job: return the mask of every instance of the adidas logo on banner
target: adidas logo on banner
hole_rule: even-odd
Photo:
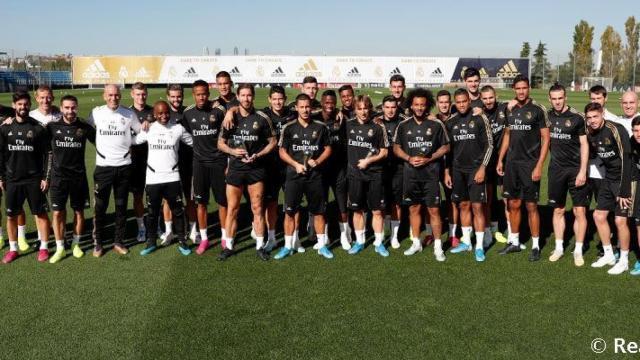
[[[189,78],[194,78],[198,76],[198,75],[194,67],[191,67],[185,71],[184,76],[184,77]]]
[[[520,73],[514,63],[513,60],[509,60],[507,63],[500,68],[497,73],[497,77],[504,78],[513,78],[518,75],[520,74]]]
[[[314,76],[319,77],[323,74],[319,70],[315,62],[312,58],[309,58],[298,70],[295,75],[299,77],[310,76]]]
[[[97,59],[90,65],[89,65],[82,75],[86,79],[110,79],[110,74],[106,70],[102,63]]]
[[[443,77],[444,75],[440,67],[438,67],[432,71],[430,75],[432,77]]]
[[[481,78],[485,78],[489,76],[489,75],[485,68],[483,67],[482,66],[479,70],[479,71]]]
[[[348,77],[360,77],[361,75],[357,67],[354,66],[347,74]]]
[[[138,78],[148,78],[151,76],[143,65],[137,72],[136,70],[135,77]]]
[[[272,72],[271,76],[274,77],[282,77],[286,76],[286,75],[280,66],[279,66]]]
[[[399,68],[397,67],[395,67],[390,73],[389,75],[391,76],[396,75],[400,75],[402,74]]]
[[[236,65],[231,70],[230,72],[231,76],[237,77],[241,77],[242,75],[242,74]]]

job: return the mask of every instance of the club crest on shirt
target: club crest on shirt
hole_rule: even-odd
[[[368,134],[367,132],[368,137],[372,137],[374,134],[374,133],[373,129],[369,129]]]
[[[27,138],[32,138],[33,136],[33,131],[31,130],[29,130],[26,135]]]
[[[254,130],[258,129],[258,127],[259,127],[257,122],[255,121],[254,120],[252,127]]]
[[[432,135],[432,131],[431,128],[427,128],[426,133],[425,132],[426,136],[430,136]]]
[[[124,117],[120,117],[120,121],[122,125],[124,125],[126,121]]]
[[[76,130],[76,136],[83,136],[84,132],[85,131],[80,128],[79,128],[77,129]]]
[[[528,111],[527,113],[526,111],[525,117],[530,120],[531,118],[532,120],[532,113]]]
[[[475,124],[473,121],[469,123],[469,128],[472,128],[472,130],[475,126]]]
[[[604,144],[606,145],[610,145],[611,144],[611,140],[609,138],[605,138],[604,140]]]
[[[215,122],[216,120],[215,115],[211,114],[209,118],[209,122]]]
[[[565,122],[565,126],[568,127],[570,127],[571,126],[571,122],[568,118]]]
[[[317,131],[314,130],[312,133],[311,137],[314,139],[318,138],[317,137]]]
[[[505,118],[505,114],[503,112],[499,112],[498,115],[499,118],[503,119]]]

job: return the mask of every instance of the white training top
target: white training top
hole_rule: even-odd
[[[33,118],[38,121],[41,125],[45,126],[49,123],[55,121],[61,120],[62,118],[62,112],[52,111],[50,114],[46,115],[41,112],[37,109],[36,109],[29,111],[29,116]]]
[[[603,179],[606,174],[606,170],[603,163],[600,159],[596,157],[595,159],[589,159],[589,170],[588,172],[589,178],[598,179]],[[605,108],[604,111],[604,119],[609,121],[618,122],[618,116],[612,113]]]
[[[132,131],[137,134],[141,129],[141,125],[137,117],[133,111],[127,108],[120,106],[115,110],[110,109],[108,106],[104,105],[93,109],[86,122],[96,128],[96,166],[122,166],[131,164],[130,147],[132,144]]]
[[[180,124],[170,123],[163,125],[156,121],[152,123],[147,132],[140,132],[134,139],[134,144],[148,143],[148,154],[146,176],[146,185],[160,184],[180,181],[178,150],[181,142],[191,146],[193,145],[193,140],[191,135]]]
[[[615,117],[614,119],[608,119],[623,126],[627,132],[630,138],[632,135],[632,128],[631,124],[633,119],[638,116],[640,116],[640,113],[636,113],[636,114],[629,118],[623,115],[619,117]]]

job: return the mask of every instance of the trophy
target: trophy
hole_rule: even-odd
[[[240,149],[247,150],[247,149],[246,145],[244,141],[240,139],[235,139],[234,142],[234,146],[236,149]],[[244,156],[245,158],[249,158],[248,150],[247,152]]]
[[[303,165],[305,169],[305,171],[308,171],[310,167],[309,168],[309,163],[308,163],[311,158],[312,154],[311,151],[307,150],[304,150],[303,155]]]

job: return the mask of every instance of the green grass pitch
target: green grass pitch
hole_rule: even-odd
[[[333,261],[322,259],[312,249],[282,261],[263,262],[256,258],[245,220],[238,246],[240,253],[224,263],[217,262],[218,245],[203,256],[181,257],[174,245],[143,258],[137,254],[142,246],[135,245],[129,255],[121,257],[109,251],[101,260],[88,256],[78,260],[70,256],[57,265],[39,264],[33,254],[22,257],[9,266],[0,266],[1,319],[0,334],[0,358],[172,359],[179,358],[303,359],[318,358],[368,359],[387,358],[490,358],[596,358],[590,347],[592,339],[600,337],[608,341],[610,355],[614,336],[633,340],[638,334],[633,315],[639,280],[627,275],[610,277],[604,269],[590,269],[589,264],[596,259],[595,238],[585,255],[586,267],[575,269],[570,254],[573,244],[572,238],[564,258],[555,264],[547,261],[553,246],[550,211],[546,206],[546,174],[542,184],[542,217],[547,245],[543,250],[543,260],[534,264],[527,261],[528,252],[503,257],[497,255],[498,245],[488,250],[486,263],[476,263],[471,254],[448,255],[446,263],[435,263],[431,247],[411,258],[401,255],[409,241],[402,242],[402,250],[391,250],[391,256],[383,260],[368,246],[361,255],[350,256],[337,247]],[[85,118],[92,107],[102,104],[100,90],[56,90],[57,98],[68,92],[79,96],[81,117]],[[569,103],[581,111],[588,100],[585,93],[569,93]],[[88,146],[87,163],[91,181],[95,158],[93,145]],[[266,106],[267,91],[259,88],[256,98],[257,107]],[[610,94],[610,109],[619,114],[619,94]],[[535,100],[548,107],[545,91],[532,91]],[[150,90],[149,103],[165,96],[161,89]],[[372,95],[377,104],[384,94],[368,89],[362,89]],[[0,103],[10,105],[10,94],[0,94]],[[31,241],[35,238],[32,216],[28,216]],[[510,90],[499,91],[500,99],[511,98]],[[127,90],[123,91],[123,104],[131,104]],[[135,229],[135,220],[129,218],[129,230]],[[90,249],[89,237],[85,235],[83,244]],[[188,90],[185,103],[193,103]],[[213,238],[219,239],[216,229]]]

